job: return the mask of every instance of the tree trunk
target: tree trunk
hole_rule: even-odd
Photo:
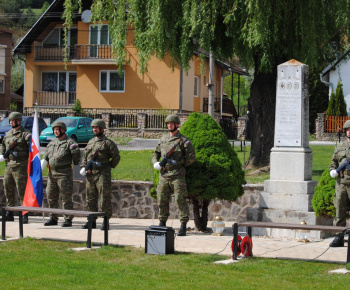
[[[275,116],[276,96],[277,66],[273,73],[261,73],[256,71],[253,82],[251,86],[251,92],[248,107],[250,111],[248,125],[247,123],[248,134],[251,140],[251,153],[246,165],[248,165],[260,167],[269,165],[270,157],[270,152],[274,144],[274,132]]]
[[[204,232],[207,230],[208,214],[208,208],[210,201],[210,200],[203,199],[199,200],[195,198],[191,198],[191,202],[193,205],[194,221],[196,230]]]

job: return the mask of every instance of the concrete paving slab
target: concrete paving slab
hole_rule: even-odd
[[[253,237],[253,256],[258,257],[289,259],[308,261],[312,260],[345,264],[347,255],[347,247],[333,248],[329,248],[329,244],[333,238],[314,240],[308,243],[299,242],[295,239],[280,239],[264,237]],[[223,255],[231,259],[232,255],[231,245],[232,239],[232,226],[233,222],[225,222],[225,230],[226,236],[213,236],[209,233],[202,233],[190,231],[187,236],[175,236],[174,247],[175,251],[180,252],[202,253]],[[43,225],[43,218],[38,216],[29,216],[29,224],[23,225],[23,233],[25,237],[76,242],[86,243],[87,239],[87,230],[80,227],[86,223],[86,218],[74,218],[72,228],[62,228],[60,225],[64,218],[60,218],[58,226],[47,227]],[[141,247],[145,249],[145,230],[152,225],[158,225],[158,220],[144,219],[124,219],[110,218],[109,245]],[[104,244],[104,232],[100,230],[102,219],[97,219],[97,228],[92,230],[92,242],[93,246],[99,246]],[[19,228],[18,217],[15,217],[15,222],[6,222],[6,237],[15,238],[19,238]],[[172,227],[177,231],[180,226],[180,220],[169,220],[167,226]],[[187,226],[194,229],[194,222],[190,221]],[[47,216],[44,220],[48,220]]]

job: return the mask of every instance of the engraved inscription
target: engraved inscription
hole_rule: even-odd
[[[302,131],[301,110],[302,106],[301,99],[301,68],[298,66],[293,66],[289,67],[283,67],[283,73],[278,72],[278,77],[283,76],[283,79],[288,79],[287,84],[278,78],[276,108],[275,133],[275,146],[300,147],[302,142],[302,136],[301,138]]]

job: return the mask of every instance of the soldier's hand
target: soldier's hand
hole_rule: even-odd
[[[0,162],[6,161],[5,160],[5,159],[3,155],[0,155]]]
[[[41,169],[44,170],[44,169],[47,165],[48,163],[46,159],[42,159],[44,160],[41,160]]]
[[[157,163],[154,163],[153,167],[154,165],[154,169],[159,170],[161,169],[160,162],[155,162]]]
[[[333,178],[337,177],[338,175],[337,171],[333,169],[333,170],[330,171],[330,176]]]
[[[86,172],[87,173],[84,167],[80,170],[80,174],[83,176],[86,176]]]

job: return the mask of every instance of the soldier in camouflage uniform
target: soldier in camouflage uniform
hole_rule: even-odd
[[[349,156],[350,158],[350,120],[345,122],[343,127],[346,135],[346,139],[338,144],[335,149],[332,158],[332,163],[330,167],[330,174],[332,178],[337,177],[335,189],[335,195],[333,201],[336,211],[336,216],[333,223],[334,226],[339,226],[346,227],[346,214],[350,207],[350,170],[344,170],[339,176],[336,170],[342,163],[346,161]],[[337,234],[334,240],[330,243],[330,247],[340,247],[344,246],[344,233],[342,232]]]
[[[61,194],[63,203],[63,208],[69,210],[73,210],[72,194],[73,196],[73,175],[72,162],[76,165],[78,165],[80,160],[80,150],[78,144],[72,139],[68,137],[65,133],[67,129],[65,123],[59,121],[53,123],[52,127],[54,135],[57,136],[47,146],[46,152],[41,161],[42,170],[49,164],[49,171],[46,191],[48,198],[49,208],[58,208],[59,195]],[[58,219],[57,215],[50,213],[50,219],[43,225],[48,226],[57,225]],[[62,224],[62,227],[71,227],[73,216],[64,215],[65,220]]]
[[[17,112],[12,112],[9,116],[9,122],[12,128],[11,130],[7,132],[2,142],[0,149],[0,162],[7,160],[4,175],[4,191],[5,193],[7,206],[16,206],[16,189],[17,191],[22,205],[25,192],[28,174],[27,172],[29,153],[29,148],[31,140],[31,134],[28,130],[21,126],[22,114]],[[14,221],[13,212],[7,212],[6,217],[6,221]],[[4,158],[4,154],[13,146],[12,153],[6,158]],[[23,216],[23,223],[28,223],[28,216],[27,214]]]
[[[101,119],[95,119],[91,124],[92,129],[95,136],[88,142],[83,155],[80,174],[87,177],[86,188],[88,211],[98,212],[98,203],[99,195],[101,198],[101,208],[102,212],[106,212],[109,219],[112,215],[112,211],[111,196],[112,192],[111,175],[111,169],[116,167],[120,160],[119,150],[115,142],[111,140],[104,135],[104,130],[106,127],[105,122]],[[94,159],[89,169],[85,171],[85,166],[93,159]],[[92,221],[92,228],[96,228],[96,217]],[[88,229],[88,222],[82,228]],[[101,231],[105,229],[104,222],[101,227]]]
[[[189,139],[179,133],[178,128],[180,121],[179,117],[174,114],[167,116],[165,122],[170,133],[163,135],[154,152],[152,162],[156,170],[161,170],[157,190],[157,198],[160,212],[159,213],[160,226],[165,226],[169,215],[169,204],[172,194],[174,194],[180,213],[181,225],[177,236],[186,236],[186,225],[189,219],[189,207],[186,199],[188,195],[185,177],[186,172],[185,168],[195,161],[195,153],[194,148]],[[159,161],[160,158],[165,156],[174,146],[176,146],[170,158],[176,162],[168,163],[162,167],[162,165]]]

